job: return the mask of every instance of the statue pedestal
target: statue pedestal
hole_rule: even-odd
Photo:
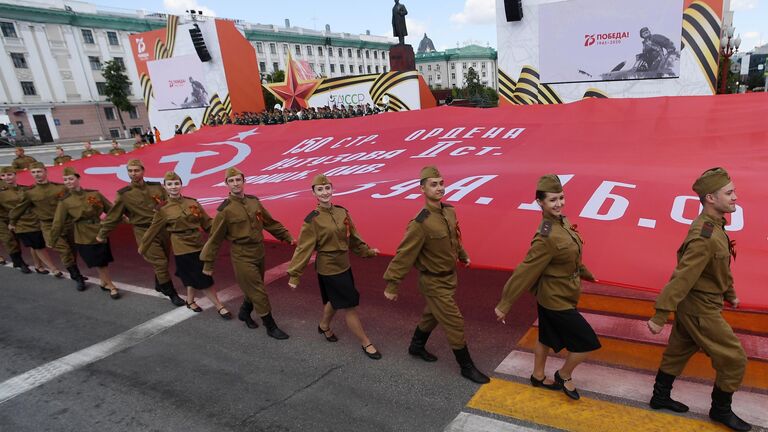
[[[411,71],[416,70],[415,55],[412,46],[408,44],[399,44],[391,47],[389,51],[390,63],[390,71]]]

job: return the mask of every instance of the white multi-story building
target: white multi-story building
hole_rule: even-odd
[[[165,27],[168,16],[164,14],[106,8],[83,2],[66,0],[14,1],[0,0],[0,123],[11,122],[19,133],[34,136],[43,142],[69,142],[121,136],[121,127],[116,109],[104,96],[105,81],[101,71],[103,63],[109,60],[121,61],[131,82],[132,110],[122,114],[126,127],[132,131],[145,130],[150,126],[128,36]],[[389,68],[388,48],[394,43],[391,38],[366,34],[332,33],[328,27],[324,32],[292,27],[286,22],[286,27],[235,22],[256,49],[262,75],[283,69],[288,51],[298,60],[306,60],[318,76],[332,77],[386,72]]]
[[[454,87],[461,88],[465,86],[467,73],[471,67],[477,72],[481,83],[497,90],[497,54],[495,49],[476,45],[466,45],[468,46],[442,51],[434,51],[426,49],[417,53],[415,58],[418,71],[422,74],[430,87],[434,89],[450,89]],[[420,47],[433,46],[425,34],[425,41],[421,42]]]

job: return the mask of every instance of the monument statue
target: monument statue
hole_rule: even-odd
[[[395,4],[392,11],[392,21],[393,33],[395,37],[398,37],[400,46],[403,45],[405,36],[407,36],[407,31],[405,17],[407,14],[407,10],[403,4],[400,4],[399,0],[394,0]]]

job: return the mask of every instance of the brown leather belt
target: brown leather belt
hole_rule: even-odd
[[[455,271],[437,272],[431,272],[427,270],[420,270],[421,273],[429,276],[438,277],[442,277],[449,276],[455,273],[453,272]]]

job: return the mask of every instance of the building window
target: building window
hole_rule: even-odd
[[[86,29],[81,29],[81,33],[84,41],[84,43],[89,44],[95,44],[95,43],[92,30]]]
[[[343,58],[343,50],[342,48],[338,48],[338,56],[339,58]]]
[[[366,59],[370,59],[370,54],[369,50],[366,50],[365,53],[365,57]]]
[[[24,69],[28,68],[28,66],[25,57],[23,53],[10,53],[15,68],[20,68]]]
[[[300,45],[296,44],[298,45],[295,45],[295,54],[297,55],[301,55],[301,49]]]
[[[441,76],[442,75],[438,74],[437,73],[436,78],[439,82],[441,80]]]
[[[322,47],[318,47],[317,52],[318,50],[318,56],[322,57],[323,55],[323,49]]]
[[[329,57],[333,57],[334,56],[333,52],[333,48],[328,48],[328,55]]]
[[[487,76],[485,71],[482,72],[482,77],[485,78]]]
[[[2,35],[7,38],[18,38],[15,28],[14,24],[10,22],[0,22],[0,28],[2,31]]]
[[[358,49],[356,51],[357,58],[362,58],[361,51],[362,50]]]
[[[283,44],[283,52],[286,56],[287,55],[289,51],[289,47],[288,44]]]
[[[309,46],[305,47],[307,48],[307,54],[308,56],[312,56],[313,55],[313,51],[312,46],[307,45]]]
[[[419,69],[420,70],[418,71],[423,72],[423,68],[420,64]]]
[[[69,121],[70,125],[82,125],[84,124],[84,120],[82,119],[73,119]]]
[[[345,72],[345,66],[346,65],[342,64],[340,66],[340,73],[344,74]]]
[[[125,69],[125,65],[124,60],[122,57],[115,57],[114,56],[113,61],[117,64],[123,69]]]
[[[143,133],[142,128],[138,126],[134,126],[129,128],[129,133],[131,136],[135,136],[136,134],[140,134],[139,135]]]
[[[325,64],[320,64],[320,70],[322,75],[325,75]]]
[[[261,42],[256,42],[256,50],[258,54],[262,54],[263,52],[263,43]]]
[[[380,67],[377,65],[375,68],[376,73],[380,73]]]
[[[451,63],[451,70],[455,70],[455,65],[456,67],[455,63]]]
[[[383,66],[382,69],[385,74],[387,71],[387,66]]]
[[[107,36],[109,44],[113,46],[120,46],[119,41],[117,33],[112,31],[107,31]]]
[[[358,68],[359,73],[361,74],[365,73],[363,71],[363,65],[359,65]]]
[[[131,107],[128,111],[130,119],[138,119],[139,117],[139,115],[137,110],[135,106],[131,106]]]
[[[273,72],[277,72],[279,70],[279,66],[277,62],[273,62],[272,66],[273,68]]]
[[[432,65],[428,65],[428,71],[431,71],[432,69]]]
[[[332,74],[335,73],[335,64],[330,64],[330,71]],[[330,50],[329,52],[331,52]]]
[[[101,70],[102,66],[102,65],[98,56],[88,56],[89,60],[90,66],[92,70]]]
[[[114,120],[116,119],[114,107],[105,107],[104,110],[106,120]]]
[[[265,62],[259,62],[259,68],[260,72],[264,72],[266,69],[266,67]]]
[[[440,66],[438,63],[436,66],[436,71],[440,71]]]
[[[110,130],[109,128],[110,138],[115,139],[119,139],[121,138],[120,133],[120,129],[116,128],[111,128]]]
[[[368,65],[367,68],[367,73],[370,73],[368,74],[372,73],[372,70],[371,65]]]
[[[34,85],[34,83],[30,81],[22,81],[20,82],[23,92],[23,94],[29,96],[33,96],[37,94]]]
[[[373,53],[374,59],[378,59],[378,51],[373,50],[375,51]]]
[[[466,62],[462,62],[462,68],[466,69],[467,68],[467,64]]]
[[[454,80],[455,82],[456,78],[456,74],[455,73],[451,73],[451,80]]]
[[[485,62],[484,61],[481,65],[482,69],[486,69],[487,63]]]
[[[275,43],[271,43],[270,42],[269,47],[270,54],[275,55],[277,54],[276,45]]]
[[[352,49],[348,49],[347,52],[347,54],[348,58],[352,58]]]
[[[105,96],[106,94],[106,82],[96,82],[97,91],[98,95]]]

